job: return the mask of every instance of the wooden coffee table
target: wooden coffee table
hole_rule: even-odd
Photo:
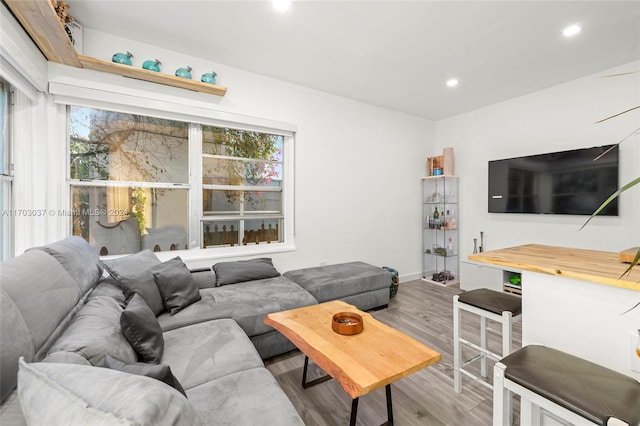
[[[386,390],[388,424],[393,424],[393,416],[391,392],[391,383],[441,360],[442,355],[409,336],[378,321],[370,315],[342,301],[333,301],[316,305],[276,313],[268,314],[264,320],[266,324],[281,332],[305,354],[305,361],[302,382],[304,388],[323,382],[331,378],[335,379],[352,399],[351,425],[355,425],[359,397],[384,386]],[[349,336],[339,334],[333,331],[331,326],[332,316],[339,312],[355,312],[362,316],[364,328],[361,333]],[[309,357],[329,375],[310,382],[305,381]]]

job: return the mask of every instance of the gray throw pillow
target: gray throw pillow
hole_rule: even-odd
[[[119,282],[125,297],[129,298],[135,293],[141,296],[155,315],[158,316],[166,310],[162,296],[157,286],[152,273],[148,268],[147,270],[142,271],[123,276]]]
[[[117,280],[121,287],[124,294],[127,298],[131,297],[133,293],[138,293],[145,301],[156,316],[165,311],[165,308],[162,297],[155,283],[154,277],[150,270],[150,268],[161,263],[154,253],[147,249],[137,253],[120,258],[102,261],[102,264],[112,277]]]
[[[247,260],[228,262],[221,262],[216,264],[212,267],[216,275],[216,285],[220,286],[248,281],[270,278],[279,276],[280,274],[274,267],[271,258],[259,258]]]
[[[103,366],[104,358],[107,352],[124,361],[132,362],[137,360],[137,354],[135,350],[125,337],[121,330],[121,317],[123,309],[119,302],[109,297],[100,296],[89,299],[80,309],[64,332],[56,341],[45,358],[48,362],[55,353],[73,353],[83,357],[95,366]]]
[[[105,368],[63,363],[37,363],[27,364],[20,358],[18,377],[18,395],[26,423],[32,425],[91,425],[114,426],[133,425],[144,426],[203,425],[204,423],[192,404],[177,391],[152,378],[129,374]]]
[[[160,362],[164,349],[164,340],[161,328],[155,316],[142,297],[134,293],[127,306],[121,315],[120,320],[122,332],[142,361],[158,364]]]
[[[196,302],[201,299],[198,286],[189,270],[179,256],[155,266],[150,269],[155,279],[155,282],[162,296],[166,309],[173,315],[191,304]]]
[[[104,366],[108,368],[132,374],[154,378],[163,382],[177,390],[186,397],[187,396],[181,384],[171,371],[169,365],[163,364],[152,364],[139,362],[129,363],[125,363],[107,354],[105,358]]]

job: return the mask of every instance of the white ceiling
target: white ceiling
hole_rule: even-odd
[[[640,59],[640,1],[315,1],[295,0],[287,12],[279,13],[266,1],[190,1],[146,0],[140,1],[68,0],[70,14],[85,27],[177,51],[222,64],[365,102],[436,120],[519,96]],[[582,25],[582,32],[573,39],[563,38],[560,30],[576,21]],[[459,87],[451,89],[444,84],[451,76],[460,79]]]

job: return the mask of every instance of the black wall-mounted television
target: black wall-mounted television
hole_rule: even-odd
[[[488,213],[520,213],[590,215],[612,194],[618,189],[619,154],[617,145],[604,146],[513,158],[489,161],[488,166]],[[598,215],[618,216],[617,198]],[[610,152],[595,161],[598,156],[610,148]]]

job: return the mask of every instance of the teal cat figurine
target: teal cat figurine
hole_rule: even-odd
[[[126,53],[115,53],[112,58],[112,62],[130,66],[132,66],[132,62],[131,58],[133,57],[133,54],[127,51]]]
[[[213,71],[210,73],[204,73],[201,77],[201,82],[212,84],[216,84],[216,78],[217,74]]]
[[[190,79],[192,78],[191,73],[192,68],[189,66],[185,67],[187,68],[178,68],[175,73],[176,76],[188,79]]]
[[[160,68],[161,62],[157,59],[153,60],[148,60],[143,63],[142,68],[148,70],[156,72],[160,72]]]

